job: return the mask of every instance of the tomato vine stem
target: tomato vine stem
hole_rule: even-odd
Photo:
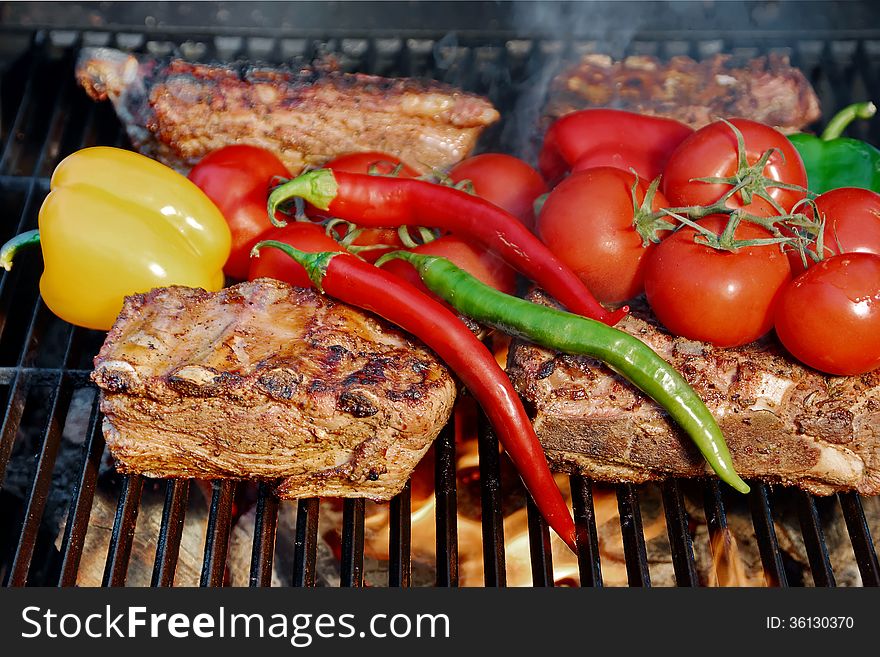
[[[768,192],[769,187],[810,193],[800,186],[774,180],[764,176],[764,170],[775,153],[784,158],[780,149],[770,148],[751,166],[748,162],[744,137],[736,125],[721,119],[734,133],[737,144],[737,170],[732,176],[695,178],[696,182],[728,185],[729,189],[712,204],[675,207],[652,211],[653,200],[660,183],[660,176],[652,182],[641,205],[637,201],[638,177],[632,188],[633,212],[633,226],[642,237],[644,245],[662,240],[661,233],[686,225],[696,229],[694,240],[720,250],[735,250],[744,246],[765,245],[778,245],[782,249],[789,247],[799,250],[805,262],[806,257],[817,258],[810,248],[813,244],[820,255],[822,250],[821,239],[824,222],[822,218],[813,218],[802,212],[787,212]],[[774,237],[760,240],[737,240],[733,238],[736,228],[742,221],[758,225],[769,231]],[[728,203],[737,193],[746,207],[759,197],[772,207],[777,214],[765,217],[749,213],[741,207],[730,207]],[[728,221],[721,233],[715,233],[697,224],[699,220],[714,214],[728,215]],[[808,197],[800,203],[813,203]],[[819,215],[814,210],[813,217]]]

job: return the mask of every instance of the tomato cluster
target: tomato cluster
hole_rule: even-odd
[[[270,277],[308,288],[310,284],[304,269],[279,250],[265,249],[259,258],[250,258],[250,251],[259,239],[277,240],[310,252],[344,250],[343,244],[371,263],[390,250],[407,248],[397,229],[359,228],[342,223],[332,226],[329,233],[321,222],[326,219],[323,212],[310,206],[304,208],[306,214],[314,223],[297,221],[280,228],[273,227],[266,212],[268,191],[280,180],[292,177],[273,153],[253,146],[237,145],[222,148],[208,155],[193,168],[189,176],[221,210],[229,223],[233,238],[232,250],[223,272],[235,279]],[[464,160],[450,170],[443,182],[461,186],[503,208],[530,228],[534,223],[534,201],[548,190],[541,175],[522,160],[505,154],[482,154]],[[516,273],[498,257],[479,246],[453,235],[443,236],[411,248],[420,253],[445,257],[483,282],[507,293],[514,293],[516,285]],[[379,152],[358,152],[338,156],[323,166],[334,170],[375,175],[417,178],[420,173],[392,155]],[[400,260],[392,260],[383,266],[428,293],[412,266]]]
[[[671,333],[728,348],[754,341],[775,328],[780,341],[800,361],[824,372],[840,375],[862,374],[880,366],[880,195],[867,190],[843,188],[808,199],[806,174],[800,156],[786,137],[769,126],[743,119],[717,122],[670,142],[668,125],[664,142],[654,135],[659,127],[647,121],[642,133],[655,162],[663,162],[659,188],[651,190],[635,173],[644,166],[635,146],[627,146],[633,160],[614,161],[614,166],[585,167],[573,161],[570,174],[549,193],[537,220],[536,231],[546,244],[583,279],[601,302],[619,304],[643,294],[659,320]],[[543,160],[558,165],[567,158],[567,149],[554,141],[549,159],[546,144]],[[805,233],[801,222],[790,220],[795,216],[815,222],[814,234]],[[672,144],[665,153],[657,151],[660,143]],[[590,116],[584,115],[579,122],[587,130]]]

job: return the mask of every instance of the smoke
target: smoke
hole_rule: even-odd
[[[513,2],[512,9],[517,33],[534,39],[531,52],[528,59],[530,69],[521,85],[512,112],[508,117],[501,135],[501,142],[507,150],[531,163],[535,163],[545,127],[540,120],[553,78],[568,65],[575,63],[587,52],[607,54],[617,59],[623,57],[631,41],[645,20],[645,3],[635,2],[600,3],[586,2],[559,3],[553,2]]]

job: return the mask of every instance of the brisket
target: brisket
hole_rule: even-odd
[[[801,131],[821,117],[818,99],[809,82],[800,70],[791,66],[787,57],[776,54],[741,62],[728,55],[718,55],[699,61],[683,56],[672,57],[666,64],[654,57],[632,56],[618,62],[605,55],[589,54],[553,79],[545,112],[548,122],[574,111],[598,107],[614,108],[675,119],[697,129],[719,118],[742,117],[771,125],[786,133]]]
[[[307,67],[297,69],[273,68],[242,63],[226,65],[194,63],[174,58],[157,58],[105,48],[84,48],[76,67],[76,78],[94,100],[110,99],[136,150],[184,172],[210,152],[229,144],[251,144],[275,152],[294,176],[307,166],[318,166],[343,153],[374,150],[389,153],[424,173],[450,167],[470,154],[482,129],[498,120],[499,114],[487,100],[435,81],[425,82],[410,78],[388,78]]]
[[[313,292],[266,278],[214,292],[182,287],[162,288],[129,297],[95,361],[92,377],[100,389],[106,441],[122,472],[135,472],[154,477],[283,479],[278,492],[283,497],[337,496],[388,499],[398,493],[450,415],[455,395],[454,380],[430,351],[377,318]]]
[[[617,327],[643,340],[684,375],[716,418],[724,434],[737,469],[743,477],[793,485],[824,496],[845,490],[856,490],[865,495],[880,494],[880,370],[858,377],[831,377],[806,368],[787,356],[772,337],[731,350],[668,335],[645,310],[628,315]],[[712,473],[698,451],[659,406],[601,363],[588,357],[562,355],[516,339],[509,352],[508,373],[534,417],[535,429],[555,470],[582,473],[598,480],[616,482],[642,482],[673,477],[694,477]],[[532,293],[532,299],[549,302],[541,293]]]

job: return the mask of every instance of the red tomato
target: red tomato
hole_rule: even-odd
[[[416,170],[405,164],[396,156],[376,151],[369,151],[365,152],[357,152],[340,155],[326,163],[323,167],[353,173],[372,173],[376,175],[391,175],[399,167],[396,176],[408,178],[416,178],[420,175]]]
[[[825,216],[826,223],[823,237],[826,253],[834,254],[860,252],[880,254],[880,195],[870,190],[858,188],[840,188],[822,194],[815,199],[816,206],[820,214]]]
[[[708,177],[730,177],[736,173],[738,160],[736,135],[727,124],[719,121],[702,128],[684,140],[670,156],[663,174],[663,191],[673,206],[708,205],[715,203],[730,189],[731,185],[702,182],[694,179]],[[746,119],[730,119],[731,123],[744,135],[748,165],[754,165],[768,149],[776,149],[764,169],[764,176],[774,181],[792,184],[807,188],[807,178],[801,157],[789,140],[780,132],[769,126]],[[738,192],[725,203],[730,208],[744,207],[753,215],[770,216],[779,214],[768,201],[755,197],[747,206]],[[805,197],[805,192],[768,187],[767,192],[786,212],[790,212],[794,205]]]
[[[858,188],[840,188],[822,194],[814,200],[820,216],[824,216],[826,222],[823,234],[824,258],[843,253],[862,252],[880,254],[880,195],[870,190]],[[804,263],[798,250],[792,248],[788,253],[793,273],[798,274],[804,270]],[[808,205],[803,211],[812,216],[812,208]],[[807,265],[813,261],[807,255]]]
[[[856,375],[865,373],[880,367],[880,255],[866,253],[848,253],[822,260],[795,279],[783,289],[776,315],[776,332],[782,343],[797,359],[814,368],[833,375]]]
[[[455,236],[447,235],[410,250],[417,253],[445,257],[484,283],[508,294],[513,294],[516,287],[516,273],[498,257]],[[383,265],[383,269],[398,275],[412,283],[424,291],[429,293],[412,265],[402,260],[392,260]]]
[[[224,267],[224,273],[239,280],[247,277],[250,251],[260,235],[272,227],[266,208],[268,196],[275,177],[290,178],[290,173],[277,157],[270,151],[250,145],[231,145],[219,149],[207,155],[193,167],[188,176],[214,203],[226,219],[231,231],[232,245],[230,255]]]
[[[466,159],[452,168],[449,173],[450,179],[456,183],[466,179],[472,182],[475,194],[506,210],[518,218],[531,230],[534,226],[534,214],[533,205],[536,198],[547,192],[547,187],[541,175],[525,162],[513,156],[494,153],[486,153]]]
[[[644,258],[656,245],[643,246],[643,239],[633,227],[633,213],[632,188],[636,181],[633,173],[611,167],[598,167],[571,174],[551,192],[545,201],[538,219],[536,232],[549,249],[577,274],[599,301],[609,303],[623,302],[641,293],[644,287]],[[669,205],[666,199],[658,191],[652,204],[653,211]],[[640,180],[637,189],[637,201],[642,204],[649,181]]]
[[[390,175],[396,171],[395,176],[405,178],[419,178],[419,172],[405,164],[397,156],[375,151],[344,154],[324,164],[325,168],[354,173],[382,175]],[[404,248],[396,229],[365,228],[353,242],[354,246],[365,246],[383,244],[387,244],[394,248]],[[369,262],[373,262],[391,249],[375,249],[361,252],[360,255]],[[345,235],[344,229],[340,229],[337,233],[340,239]],[[318,216],[320,211],[311,211],[307,213],[311,216]]]
[[[695,228],[684,227],[661,242],[647,259],[644,275],[647,300],[661,323],[674,334],[724,347],[738,346],[753,341],[767,333],[773,325],[775,307],[780,290],[791,278],[788,258],[775,246],[759,246],[743,247],[734,252],[722,251],[694,242]],[[768,238],[773,235],[755,224],[741,223],[734,236],[739,240]],[[719,234],[726,225],[727,216],[712,215],[699,223]]]
[[[274,278],[299,287],[312,287],[312,283],[303,267],[277,248],[265,247],[260,250],[259,257],[251,258],[247,280],[253,280],[263,277]],[[276,228],[262,235],[261,239],[281,241],[303,251],[310,252],[343,251],[342,247],[333,239],[327,236],[324,227],[304,222],[293,222],[282,228]]]

